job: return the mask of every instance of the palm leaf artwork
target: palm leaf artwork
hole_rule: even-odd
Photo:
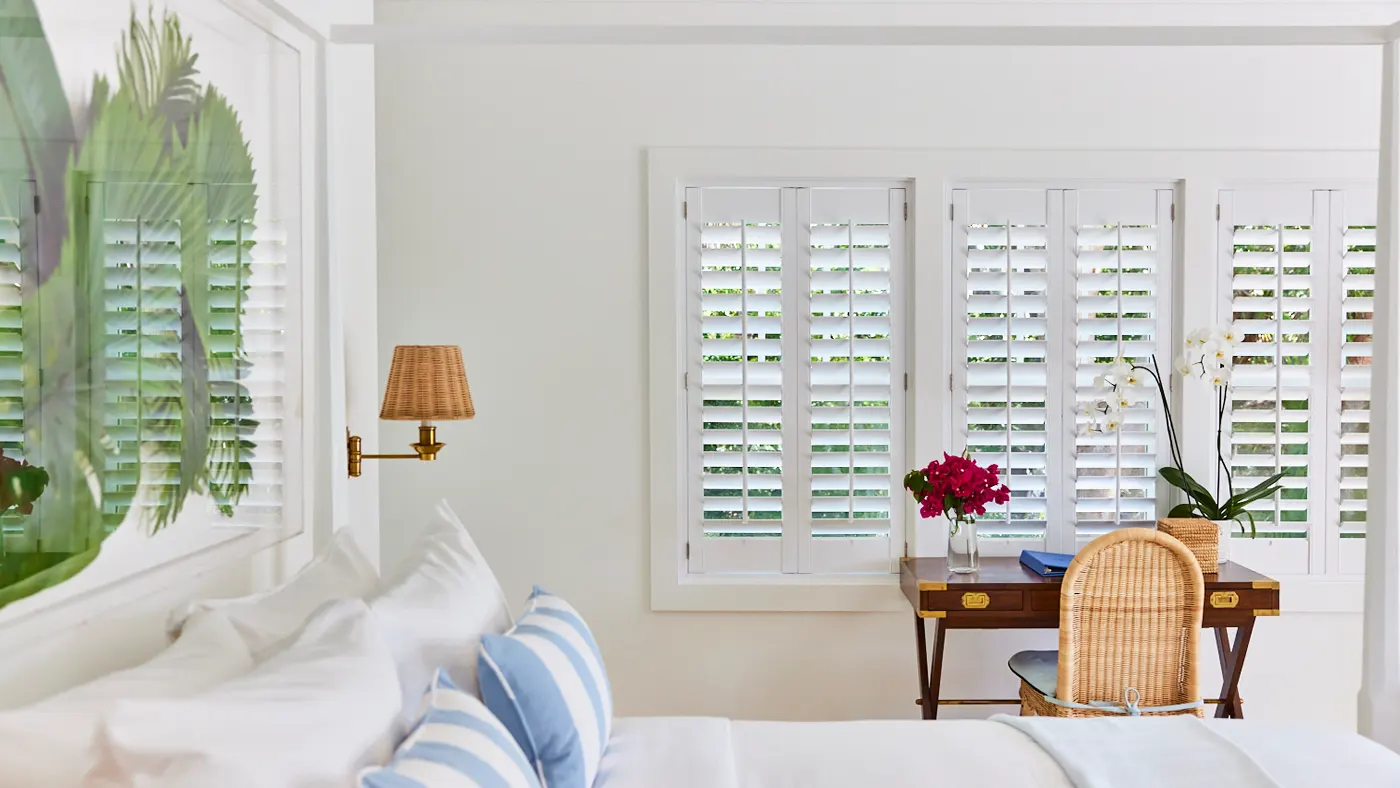
[[[59,244],[46,244],[42,226],[31,247],[42,275],[36,290],[22,294],[42,317],[37,345],[24,347],[24,378],[38,381],[38,419],[25,420],[27,454],[46,467],[52,483],[25,526],[27,550],[43,558],[0,563],[0,606],[71,578],[95,556],[101,541],[128,517],[153,533],[175,522],[192,495],[208,495],[226,516],[246,491],[254,448],[251,400],[244,382],[250,367],[242,341],[256,196],[253,164],[237,113],[217,90],[200,82],[193,45],[175,15],[133,14],[119,47],[115,88],[97,77],[78,138],[56,69],[50,79],[33,77],[34,66],[0,55],[0,107],[0,140],[8,130],[55,127],[44,111],[53,101],[32,95],[17,101],[9,84],[42,85],[61,105],[70,129],[62,174],[53,186],[36,189],[62,231]],[[31,23],[30,53],[41,47],[53,63],[31,0],[0,0],[0,18],[18,9]],[[0,149],[0,179],[17,164],[10,149]],[[39,177],[32,163],[21,171],[37,184]]]

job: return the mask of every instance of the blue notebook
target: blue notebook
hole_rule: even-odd
[[[1043,577],[1063,577],[1074,556],[1070,554],[1063,554],[1037,551],[1023,550],[1020,557],[1020,563]]]

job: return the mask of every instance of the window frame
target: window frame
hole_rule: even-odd
[[[681,215],[685,186],[740,183],[899,182],[905,184],[908,216],[906,369],[910,380],[905,402],[905,463],[909,468],[953,445],[956,401],[950,385],[955,363],[954,280],[950,210],[953,188],[1031,183],[1086,188],[1108,183],[1177,185],[1171,281],[1171,346],[1179,346],[1184,328],[1211,324],[1219,319],[1216,199],[1221,189],[1304,184],[1315,189],[1373,188],[1378,159],[1374,151],[1177,151],[1013,150],[674,148],[647,149],[648,284],[651,608],[660,611],[908,611],[897,576],[691,576],[686,570],[684,529],[687,522],[685,463],[685,356],[681,270],[684,258]],[[1332,574],[1280,576],[1289,586],[1285,609],[1315,612],[1359,611],[1361,577]],[[941,521],[919,519],[916,506],[905,506],[904,531],[908,556],[946,556],[947,536]],[[1170,392],[1178,422],[1212,412],[1213,400],[1207,387],[1176,385]],[[1214,441],[1183,434],[1182,451],[1187,470],[1212,467]],[[1165,507],[1176,501],[1173,490],[1161,498]]]

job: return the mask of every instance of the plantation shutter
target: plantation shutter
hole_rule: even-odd
[[[895,458],[902,464],[902,392],[893,382],[902,372],[897,301],[898,262],[903,257],[903,190],[878,188],[687,188],[686,193],[687,318],[689,322],[688,400],[691,419],[689,458],[692,521],[687,533],[691,573],[890,572],[896,554],[891,530],[900,517]]]
[[[182,237],[179,207],[189,186],[182,184],[105,184],[95,190],[89,207],[102,232],[104,312],[100,327],[106,352],[91,355],[92,379],[102,381],[92,408],[102,415],[101,429],[112,443],[105,459],[102,496],[105,527],[113,531],[134,508],[141,517],[154,517],[155,501],[179,486],[182,409],[178,398],[182,392],[180,282]],[[152,205],[150,212],[136,211],[137,206]]]
[[[1261,536],[1298,541],[1279,545],[1272,559],[1277,570],[1308,572],[1310,556],[1321,557],[1321,549],[1310,551],[1306,539],[1321,537],[1312,527],[1324,518],[1323,474],[1309,474],[1310,466],[1322,467],[1326,433],[1326,397],[1319,390],[1327,378],[1326,319],[1328,192],[1277,189],[1226,191],[1220,194],[1220,232],[1230,318],[1243,337],[1236,352],[1228,417],[1230,465],[1236,492],[1248,489],[1273,474],[1283,472],[1283,490],[1248,507]],[[1214,488],[1215,476],[1200,481]]]
[[[285,480],[284,411],[288,376],[286,336],[291,327],[288,318],[287,241],[279,225],[263,228],[254,223],[253,187],[245,184],[215,184],[208,186],[209,198],[211,381],[211,462],[215,476],[243,487],[233,523],[268,526],[281,523]],[[219,464],[235,465],[235,471],[219,473]],[[237,344],[241,332],[241,353]]]
[[[1335,423],[1329,432],[1336,436],[1328,443],[1334,467],[1329,476],[1337,486],[1331,496],[1337,503],[1338,558],[1328,570],[1356,573],[1364,571],[1364,552],[1361,547],[1366,530],[1371,375],[1376,231],[1376,192],[1370,189],[1352,189],[1332,192],[1330,203],[1333,250],[1330,256],[1335,273],[1331,278],[1340,285],[1332,301],[1339,304],[1339,314],[1331,321],[1334,339],[1329,343],[1338,356],[1331,366],[1339,373],[1337,384],[1328,388],[1335,398],[1332,407]]]
[[[99,385],[105,433],[112,443],[103,474],[103,517],[110,530],[135,510],[143,518],[152,517],[161,497],[181,485],[182,421],[191,415],[179,397],[198,391],[186,377],[205,362],[185,358],[183,339],[192,326],[182,324],[182,261],[208,259],[208,277],[202,299],[188,298],[191,318],[207,323],[209,479],[206,495],[211,516],[218,498],[238,502],[219,511],[221,524],[259,526],[280,523],[283,487],[282,417],[288,370],[283,363],[287,322],[285,242],[274,233],[261,233],[254,225],[251,185],[204,185],[104,184],[94,190],[89,208],[102,235],[104,312],[100,325],[106,352],[93,358],[92,375]],[[190,204],[188,191],[196,191],[194,204],[208,208],[197,227],[179,208]],[[143,213],[130,210],[132,205],[156,207]],[[184,506],[198,506],[192,497]]]
[[[809,363],[806,367],[809,409],[804,415],[811,428],[810,477],[806,486],[811,495],[812,572],[891,571],[895,555],[892,528],[899,515],[897,465],[903,467],[902,426],[902,338],[896,328],[900,316],[895,296],[900,268],[894,264],[902,258],[904,190],[879,188],[815,188],[798,190],[800,228],[808,232],[809,308]]]
[[[953,248],[956,284],[955,312],[964,318],[965,343],[960,365],[955,363],[955,387],[961,392],[959,420],[965,447],[981,465],[997,464],[1001,481],[1011,489],[1009,503],[990,506],[979,520],[979,537],[1017,539],[1018,545],[1037,550],[1045,544],[1050,514],[1048,500],[1050,458],[1059,454],[1060,442],[1055,420],[1065,405],[1059,383],[1060,365],[1051,360],[1051,255],[1061,241],[1061,209],[1056,195],[1043,189],[980,189],[953,191]]]
[[[692,280],[689,316],[698,363],[692,363],[688,386],[701,449],[691,452],[691,479],[699,481],[699,516],[691,534],[691,570],[777,572],[796,565],[796,543],[784,550],[785,491],[795,490],[796,467],[785,455],[785,440],[795,423],[795,386],[789,368],[791,329],[783,323],[794,311],[785,302],[792,299],[784,285],[785,269],[795,269],[794,261],[785,259],[792,249],[794,198],[791,189],[767,188],[741,189],[687,189],[687,244]]]
[[[1073,359],[1075,413],[1072,438],[1074,471],[1073,506],[1078,546],[1121,526],[1154,524],[1158,513],[1157,469],[1170,459],[1161,399],[1149,376],[1143,375],[1117,432],[1087,433],[1088,408],[1105,396],[1093,383],[1119,358],[1149,367],[1154,353],[1164,376],[1172,375],[1169,287],[1172,255],[1172,189],[1137,189],[1065,191],[1066,241],[1073,259],[1073,329],[1067,331],[1066,354]]]
[[[8,459],[27,460],[25,430],[38,424],[39,393],[36,380],[25,380],[23,363],[27,344],[37,346],[37,314],[26,313],[34,307],[23,303],[21,296],[36,287],[31,248],[25,237],[26,230],[32,226],[33,186],[29,181],[0,181],[0,277],[0,447]],[[5,550],[21,549],[15,539],[23,538],[25,518],[15,510],[0,518],[0,532]]]

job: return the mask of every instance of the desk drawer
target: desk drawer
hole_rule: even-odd
[[[1025,596],[1021,590],[979,590],[959,589],[942,591],[925,591],[921,593],[922,609],[928,611],[960,612],[965,611],[1018,612],[1023,610]]]

